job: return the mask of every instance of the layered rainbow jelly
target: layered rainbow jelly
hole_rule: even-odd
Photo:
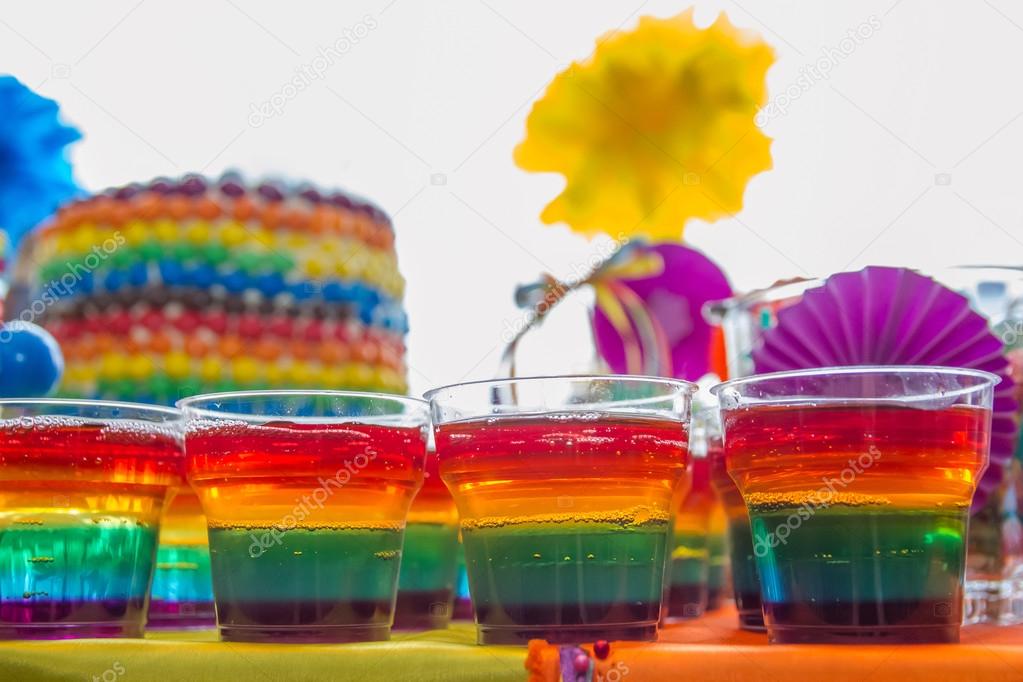
[[[445,628],[451,618],[458,570],[459,542],[458,514],[451,496],[439,475],[436,455],[430,454],[427,460],[424,482],[411,506],[406,523],[395,612],[394,628],[433,629]]]
[[[990,429],[990,411],[971,406],[928,409],[884,403],[741,407],[724,413],[728,470],[744,496],[751,519],[753,549],[762,586],[763,608],[772,642],[869,641],[898,642],[957,642],[962,614],[963,573],[969,507],[977,479],[985,466]]]
[[[724,450],[720,439],[710,439],[708,450],[708,457],[711,467],[711,482],[723,507],[727,522],[727,542],[732,582],[732,594],[735,601],[741,628],[754,631],[765,630],[761,601],[760,582],[756,566],[749,515],[746,505],[738,488],[727,472]]]
[[[726,575],[728,563],[727,534],[727,517],[719,500],[716,496],[710,515],[707,540],[708,558],[707,603],[707,611],[712,611],[721,607],[726,590]]]
[[[67,417],[41,416],[0,420],[0,638],[40,638],[142,636],[149,587],[153,572],[161,512],[169,487],[181,483],[183,459],[179,434],[170,426],[139,421],[107,422]]]
[[[239,421],[197,420],[189,423],[186,439],[190,479],[207,517],[214,592],[221,637],[233,641],[348,641],[388,639],[393,612],[406,516],[413,496],[422,482],[425,445],[421,428],[354,423],[316,423],[273,421],[257,425]]]
[[[591,641],[595,639],[654,639],[661,606],[661,593],[669,543],[672,494],[686,472],[687,432],[680,421],[666,418],[596,413],[554,413],[461,420],[438,425],[435,432],[441,474],[457,502],[480,643],[524,643],[535,637],[554,642]]]
[[[210,569],[210,557],[206,522],[198,498],[189,487],[174,489],[162,519],[155,571],[150,596],[147,627],[172,629],[213,627],[216,623]]]
[[[664,616],[667,621],[699,617],[705,612],[708,603],[709,555],[709,523],[715,500],[709,479],[709,464],[706,457],[695,457],[691,458],[690,475],[690,484],[681,499],[674,517],[673,546],[670,563],[670,574],[666,589]]]

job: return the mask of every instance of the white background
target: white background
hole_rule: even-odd
[[[87,135],[72,153],[79,181],[88,189],[192,171],[214,173],[234,166],[256,176],[275,173],[341,186],[370,197],[395,216],[401,265],[409,284],[411,384],[415,394],[437,384],[494,375],[506,330],[522,319],[512,303],[513,288],[546,270],[567,277],[598,254],[601,245],[539,223],[538,213],[561,187],[560,177],[525,174],[512,164],[511,152],[522,136],[529,107],[556,72],[591,52],[595,39],[608,30],[633,27],[640,15],[670,16],[687,8],[687,2],[660,1],[370,0],[357,2],[251,2],[243,0],[48,2],[6,2],[0,10],[0,67],[61,103],[66,117]],[[929,268],[962,263],[1023,264],[1020,152],[1023,141],[1023,4],[1002,0],[963,2],[923,0],[812,2],[743,0],[697,3],[697,22],[707,24],[723,9],[737,25],[758,31],[777,49],[778,61],[768,74],[772,97],[796,82],[801,70],[873,17],[881,26],[765,126],[772,138],[775,168],[750,182],[744,209],[735,220],[689,225],[686,237],[725,267],[737,289],[766,285],[779,278],[852,269],[868,264],[898,264]],[[251,107],[274,97],[324,47],[358,34],[341,58],[268,120],[258,122]],[[552,346],[574,358],[586,337],[580,315],[564,314]]]

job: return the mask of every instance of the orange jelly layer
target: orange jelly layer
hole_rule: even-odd
[[[716,501],[710,485],[709,468],[709,460],[705,457],[694,457],[691,461],[691,465],[688,474],[691,480],[688,488],[677,507],[674,523],[675,534],[704,534],[708,532],[711,512]]]
[[[735,409],[724,413],[727,467],[750,508],[777,508],[804,504],[925,508],[940,506],[963,507],[969,504],[977,481],[987,462],[991,411],[971,406],[957,406],[944,409],[921,409],[901,405],[849,404],[833,406],[772,406]]]
[[[164,513],[161,526],[160,539],[161,546],[187,546],[204,545],[208,544],[206,520],[197,495],[188,487],[181,487],[173,490],[169,503]]]
[[[439,474],[438,458],[435,453],[430,453],[427,457],[423,484],[413,501],[408,516],[408,524],[414,523],[452,525],[457,524],[458,520],[458,513],[452,496]]]
[[[504,417],[496,420],[469,420],[440,425],[435,431],[441,474],[455,494],[463,528],[523,523],[665,522],[670,518],[672,496],[684,474],[688,450],[688,433],[679,420],[603,415],[554,414],[543,416]]]
[[[0,509],[7,511],[20,510],[60,511],[69,509],[137,515],[148,521],[157,521],[169,487],[182,483],[184,459],[179,438],[171,428],[139,422],[105,423],[60,417],[34,417],[0,422]]]
[[[746,505],[738,488],[727,471],[726,460],[723,447],[719,441],[718,443],[710,447],[708,453],[712,486],[719,499],[730,522],[745,520],[748,524],[748,513]]]
[[[422,484],[425,445],[420,428],[358,424],[312,424],[277,421],[256,425],[233,422],[212,422],[190,426],[186,439],[190,482],[198,494],[211,527],[346,528],[401,529],[413,495]]]

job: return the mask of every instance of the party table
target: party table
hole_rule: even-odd
[[[517,681],[557,680],[558,647],[535,641],[529,648],[509,646],[476,646],[473,627],[460,623],[444,631],[395,634],[390,642],[338,645],[235,644],[218,642],[213,631],[157,634],[142,640],[83,640],[0,643],[0,680],[44,682],[60,680],[147,681],[242,679],[252,682],[284,680]],[[655,644],[612,643],[609,656],[595,667],[605,682],[639,682],[683,679],[704,682],[777,682],[794,679],[839,682],[1023,682],[1023,628],[997,628],[982,626],[965,628],[960,645],[848,646],[768,646],[764,636],[736,630],[734,610],[724,609],[697,621],[667,628]]]
[[[39,642],[0,642],[0,679],[4,682],[42,682],[97,679],[103,682],[157,682],[223,680],[244,680],[248,682],[295,681],[406,681],[441,682],[452,681],[520,682],[527,678],[523,663],[527,654],[523,647],[476,647],[474,627],[462,623],[442,631],[393,634],[390,642],[331,645],[258,644],[218,642],[215,631],[182,632],[151,634],[144,640],[108,640],[94,639]]]
[[[613,643],[608,658],[597,662],[596,672],[604,676],[604,682],[662,680],[698,680],[702,682],[781,682],[791,680],[808,680],[829,682],[1023,682],[1023,627],[972,626],[963,629],[960,645],[768,645],[766,635],[737,630],[734,609],[722,609],[696,621],[666,627],[655,644]],[[556,680],[558,648],[534,641],[530,646],[527,663],[531,682]]]

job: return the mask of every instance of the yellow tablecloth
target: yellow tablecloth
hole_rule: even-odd
[[[526,677],[524,663],[526,652],[524,647],[476,647],[474,627],[459,623],[448,630],[419,633],[393,633],[391,642],[337,645],[246,644],[218,642],[214,631],[165,633],[137,640],[96,639],[35,642],[0,642],[0,682],[34,682],[66,681],[138,682],[210,681],[274,682],[278,680],[313,681],[391,681],[456,682],[465,681],[522,682]]]

